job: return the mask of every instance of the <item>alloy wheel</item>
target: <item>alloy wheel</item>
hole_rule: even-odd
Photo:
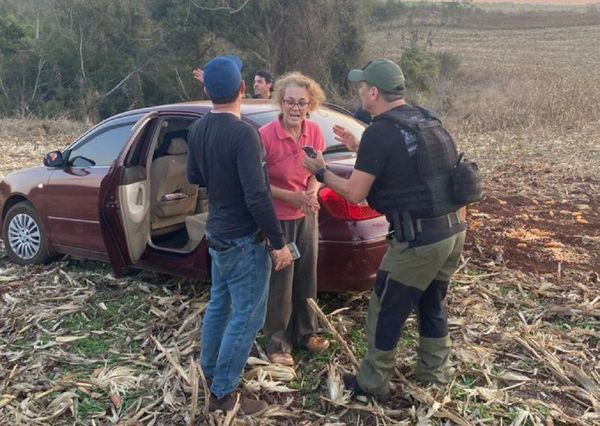
[[[41,234],[40,229],[34,218],[26,214],[20,213],[13,217],[8,226],[8,242],[13,252],[20,258],[24,260],[32,259],[38,252],[41,246]]]

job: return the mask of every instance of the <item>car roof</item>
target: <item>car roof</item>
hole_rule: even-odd
[[[128,111],[110,117],[110,121],[117,118],[124,118],[128,116],[155,112],[194,113],[207,114],[211,109],[213,104],[209,101],[194,101],[154,106]],[[275,111],[277,109],[272,100],[258,99],[242,99],[241,111],[242,115],[250,115],[263,112]]]

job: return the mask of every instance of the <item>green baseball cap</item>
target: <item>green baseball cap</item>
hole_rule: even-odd
[[[348,77],[349,80],[355,82],[365,81],[372,86],[392,94],[402,94],[405,88],[405,80],[404,75],[400,67],[392,61],[387,59],[382,58],[371,61],[362,69],[354,69],[349,72]]]

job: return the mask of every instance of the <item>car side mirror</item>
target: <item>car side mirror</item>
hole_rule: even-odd
[[[47,153],[43,158],[43,164],[47,167],[62,167],[64,162],[63,157],[61,152],[57,150]]]

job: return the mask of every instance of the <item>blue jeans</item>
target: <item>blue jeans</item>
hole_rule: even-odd
[[[229,240],[219,240],[219,250],[209,247],[212,263],[211,269],[212,281],[210,299],[203,321],[201,335],[201,350],[200,363],[206,378],[212,380],[211,393],[220,399],[233,392],[238,386],[252,346],[257,333],[262,327],[265,321],[268,291],[271,267],[271,260],[264,243],[255,243],[256,234]]]

